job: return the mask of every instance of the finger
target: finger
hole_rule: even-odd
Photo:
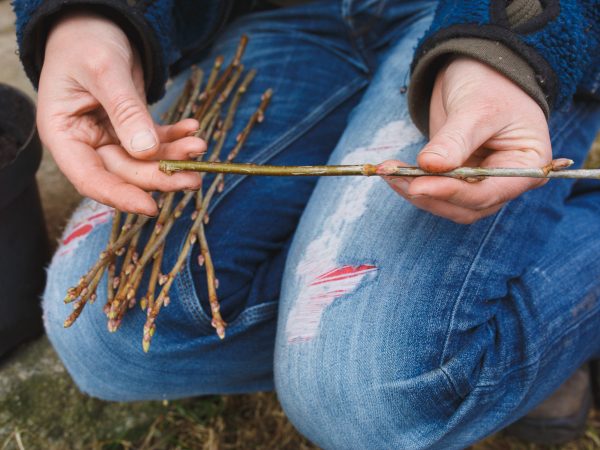
[[[388,175],[394,173],[395,168],[400,167],[409,167],[409,164],[399,160],[386,160],[378,165],[377,170],[377,174],[381,176],[392,188],[396,189],[394,186],[396,185],[408,188],[408,186],[414,179],[414,177],[404,177],[400,176]]]
[[[99,155],[90,147],[78,141],[62,139],[60,143],[60,149],[55,148],[56,142],[52,141],[49,144],[55,160],[60,169],[76,188],[80,194],[123,211],[151,216],[155,216],[158,212],[156,203],[148,193],[138,187],[128,183],[118,176],[106,170]]]
[[[491,177],[479,182],[471,183],[461,180],[439,177],[422,177],[412,182],[408,194],[414,196],[425,196],[462,207],[480,211],[505,203],[517,197],[527,191],[544,185],[547,180],[527,178],[495,178]]]
[[[196,137],[187,136],[189,137],[181,138],[172,142],[161,144],[159,150],[153,159],[157,160],[160,159],[181,160],[188,159],[194,159],[206,152],[206,145],[204,141]]]
[[[133,158],[119,146],[115,145],[107,145],[96,150],[101,158],[105,168],[110,172],[127,182],[146,190],[156,190],[166,192],[185,190],[196,190],[200,188],[201,184],[201,177],[199,173],[183,172],[175,173],[172,175],[167,175],[158,169],[158,162],[152,161],[143,161]]]
[[[136,89],[130,69],[124,64],[114,64],[108,63],[106,67],[99,63],[97,68],[86,82],[88,90],[100,103],[106,111],[113,127],[123,147],[133,156],[140,159],[149,159],[155,156],[159,146],[159,139],[154,122],[149,112],[144,98],[140,96]]]
[[[480,182],[472,183],[456,179],[437,177],[426,177],[416,180],[411,184],[410,195],[425,195],[457,205],[476,210],[483,210],[496,205],[502,204],[515,198],[524,192],[538,187],[544,184],[548,180],[529,178],[514,177],[498,178],[490,177]],[[484,167],[538,167],[546,163],[539,153],[532,150],[526,151],[495,151],[480,164]]]
[[[468,159],[471,154],[485,143],[497,130],[494,129],[494,120],[485,121],[478,117],[474,117],[473,113],[461,113],[450,113],[444,124],[433,136],[417,157],[417,162],[425,171],[440,172],[451,170],[460,166]]]
[[[396,169],[400,167],[412,167],[407,163],[400,160],[387,160],[377,165],[376,170],[377,175],[379,175],[385,178],[389,177],[392,178],[404,178],[408,181],[414,177],[400,177],[393,174],[397,172]]]
[[[189,118],[191,119],[185,119],[173,124],[156,126],[159,139],[162,142],[170,142],[189,136],[198,130],[199,124],[197,120]]]
[[[474,210],[425,196],[416,196],[409,194],[411,183],[403,179],[396,178],[392,178],[388,183],[392,188],[395,191],[412,204],[418,208],[460,224],[471,224],[483,218],[496,213],[504,205],[498,205],[482,210]]]

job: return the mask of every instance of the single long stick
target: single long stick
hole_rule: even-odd
[[[427,172],[417,167],[411,167],[367,164],[355,165],[288,166],[261,165],[253,164],[161,160],[159,166],[160,170],[166,173],[181,171],[191,171],[261,176],[400,176],[409,177],[432,176],[441,176],[462,179],[477,180],[487,177],[518,177],[543,178],[600,179],[600,169],[563,170],[574,162],[564,159],[557,159],[547,166],[540,168],[498,168],[462,167],[446,172],[435,173]]]

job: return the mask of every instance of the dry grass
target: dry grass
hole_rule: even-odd
[[[94,448],[105,450],[133,449],[138,450],[177,450],[181,449],[206,450],[237,450],[244,449],[267,450],[308,450],[317,448],[297,433],[285,416],[274,394],[270,393],[257,393],[259,394],[217,397],[179,402],[175,402],[169,406],[164,414],[160,415],[144,433],[117,441],[109,442],[98,442]]]
[[[202,450],[236,450],[245,449],[268,450],[308,450],[317,448],[296,432],[282,411],[274,394],[268,393],[221,397],[171,403],[165,413],[156,418],[150,427],[133,434],[130,438],[111,442],[98,442],[93,448],[100,450],[181,450],[185,449]],[[472,450],[585,450],[600,449],[600,414],[593,412],[588,421],[588,428],[584,437],[574,442],[558,447],[547,447],[526,443],[499,433],[471,447]]]

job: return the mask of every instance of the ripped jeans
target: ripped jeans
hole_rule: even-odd
[[[103,312],[105,281],[100,284],[98,302],[89,306],[70,330],[61,327],[71,308],[62,303],[66,291],[90,267],[106,244],[110,230],[111,209],[86,200],[73,217],[51,265],[44,303],[48,335],[80,389],[96,397],[124,401],[275,390],[287,415],[300,432],[325,449],[375,449],[462,448],[510,424],[540,402],[583,363],[600,351],[600,184],[555,180],[510,202],[497,214],[471,225],[459,225],[417,209],[398,196],[381,179],[352,177],[323,179],[228,176],[223,191],[212,204],[207,236],[214,257],[227,336],[221,342],[211,327],[204,268],[197,265],[197,246],[171,289],[171,304],[161,312],[149,355],[142,352],[141,340],[145,314],[137,308],[127,314],[118,333],[108,333]],[[316,3],[248,14],[231,23],[200,64],[208,72],[215,54],[231,57],[242,32],[250,37],[244,64],[258,69],[258,76],[239,107],[236,135],[268,86],[274,89],[273,103],[240,155],[239,161],[276,164],[352,164],[398,158],[412,163],[425,142],[409,119],[404,91],[414,47],[429,24],[434,4],[416,1],[374,1],[320,1]],[[582,101],[550,117],[554,155],[571,158],[581,165],[600,125],[600,107]],[[182,217],[170,233],[162,271],[172,267],[192,221]],[[188,73],[177,77],[155,112],[158,118],[181,90]]]

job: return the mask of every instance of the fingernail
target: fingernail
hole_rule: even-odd
[[[154,147],[157,143],[156,139],[154,135],[151,130],[147,129],[134,134],[131,140],[131,149],[136,152],[141,152],[146,151]]]
[[[430,153],[441,157],[443,158],[447,158],[448,156],[448,150],[442,147],[430,147],[423,151],[422,154]]]
[[[409,193],[411,194],[406,194],[408,195],[410,199],[414,199],[425,198],[430,197],[429,193],[425,191],[420,191],[414,192],[414,190],[413,188],[413,192]],[[421,188],[424,186],[420,186]]]
[[[199,152],[195,153],[190,153],[189,156],[190,159],[194,159],[199,157],[205,154],[207,152]]]
[[[409,184],[406,180],[402,179],[397,179],[393,180],[394,185],[405,194],[408,194]]]

